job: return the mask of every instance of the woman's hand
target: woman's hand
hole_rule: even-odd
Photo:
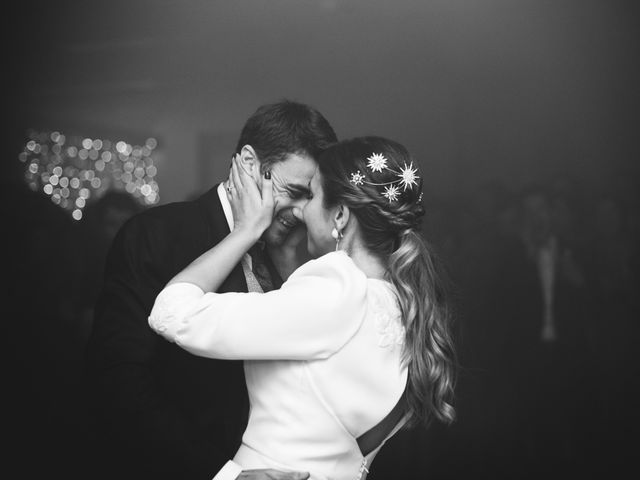
[[[235,157],[232,161],[232,170],[228,190],[235,223],[234,230],[217,244],[202,254],[169,281],[168,285],[183,282],[195,284],[205,292],[215,292],[246,253],[259,238],[272,221],[274,206],[271,177],[263,179],[261,189],[254,180],[241,166]]]
[[[236,156],[232,160],[231,174],[229,187],[230,199],[234,221],[234,230],[241,232],[247,232],[254,235],[257,240],[273,221],[274,204],[271,176],[267,174],[262,178],[262,184],[260,188],[254,178],[243,169]]]

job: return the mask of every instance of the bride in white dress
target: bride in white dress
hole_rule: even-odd
[[[278,470],[309,472],[311,479],[364,479],[374,458],[387,439],[400,429],[427,424],[433,419],[449,423],[455,418],[452,405],[455,371],[455,360],[449,314],[434,260],[418,226],[423,213],[420,175],[404,146],[381,137],[362,137],[340,142],[320,155],[318,169],[310,184],[311,198],[297,216],[306,223],[308,249],[314,259],[298,267],[279,289],[263,293],[213,293],[272,221],[273,197],[270,176],[251,176],[234,161],[228,189],[234,218],[234,230],[222,241],[175,276],[158,296],[148,323],[159,334],[197,356],[244,360],[251,411],[240,449],[215,478],[236,479],[242,470],[273,468]]]

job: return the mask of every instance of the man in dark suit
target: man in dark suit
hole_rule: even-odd
[[[96,440],[94,467],[109,479],[164,480],[211,480],[233,456],[240,443],[247,419],[248,403],[242,362],[214,360],[195,356],[166,341],[149,328],[148,317],[156,296],[169,280],[193,260],[224,238],[234,226],[228,195],[229,180],[215,186],[197,199],[154,207],[132,217],[117,234],[108,254],[103,287],[95,309],[94,325],[87,349],[87,376],[93,394]],[[292,246],[290,240],[301,229],[291,212],[293,207],[301,207],[308,198],[308,184],[315,170],[315,156],[338,139],[328,121],[315,109],[307,105],[285,100],[258,108],[243,127],[235,152],[245,169],[258,175],[267,170],[271,172],[276,206],[273,223],[262,238],[272,258],[277,259],[283,245]],[[243,291],[273,288],[262,283],[255,260],[239,263],[218,291]],[[298,475],[271,471],[245,471],[238,478],[305,478]],[[265,260],[276,288],[288,274],[287,266]]]

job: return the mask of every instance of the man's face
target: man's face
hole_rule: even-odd
[[[303,208],[309,199],[310,190],[309,184],[316,170],[316,162],[308,155],[289,154],[284,160],[277,162],[271,166],[271,173],[275,206],[273,222],[263,234],[262,238],[268,245],[279,246],[284,242],[293,227],[299,223],[292,213],[293,207]]]

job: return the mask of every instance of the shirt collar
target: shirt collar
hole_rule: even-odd
[[[225,190],[224,183],[220,183],[217,190],[218,194],[224,214],[228,224],[230,232],[234,230],[234,221],[233,216],[232,209]]]

